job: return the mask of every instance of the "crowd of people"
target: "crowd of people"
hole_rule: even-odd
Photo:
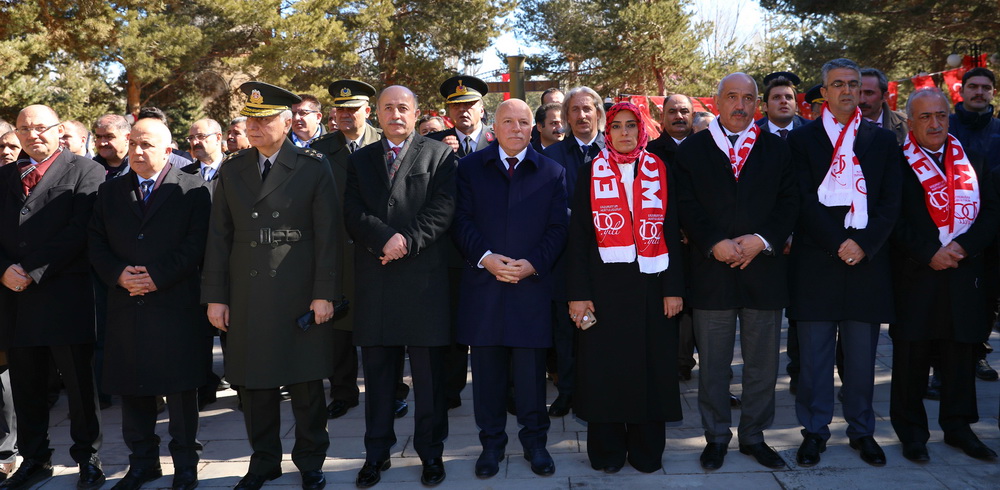
[[[540,477],[557,471],[546,445],[551,418],[574,414],[587,425],[587,454],[594,470],[614,474],[627,464],[644,473],[661,469],[668,425],[681,419],[679,380],[689,380],[698,365],[698,406],[706,442],[699,462],[706,471],[722,468],[733,435],[732,407],[739,407],[738,449],[768,469],[787,465],[764,438],[773,421],[783,318],[788,320],[787,364],[803,439],[795,457],[798,466],[816,466],[825,450],[837,398],[841,401],[850,446],[871,466],[885,466],[886,455],[874,437],[875,356],[881,324],[888,324],[893,346],[890,416],[905,459],[927,463],[930,433],[923,398],[938,397],[945,442],[980,460],[998,458],[969,427],[978,420],[975,378],[998,379],[985,357],[1000,289],[1000,122],[994,115],[995,75],[984,67],[966,71],[958,105],[936,88],[913,92],[903,114],[888,108],[886,75],[843,58],[823,64],[820,84],[805,95],[815,108],[811,121],[796,115],[797,75],[778,71],[761,82],[737,72],[718,81],[716,115],[694,111],[686,95],[666,97],[658,122],[631,102],[608,103],[589,87],[546,90],[535,111],[519,98],[501,102],[488,125],[483,100],[489,85],[474,76],[453,76],[440,84],[447,117],[421,115],[416,95],[403,85],[377,89],[357,79],[332,82],[328,125],[319,98],[256,81],[241,85],[246,104],[226,128],[214,119],[198,119],[188,130],[189,153],[176,149],[163,110],[146,107],[135,115],[106,114],[88,127],[43,105],[29,105],[0,130],[0,348],[3,352],[0,488],[27,488],[53,475],[48,429],[52,379],[59,378],[69,400],[70,428],[81,490],[97,489],[106,482],[99,455],[103,437],[99,412],[119,396],[130,468],[113,488],[130,490],[161,477],[156,415],[167,409],[175,490],[198,486],[198,416],[222,386],[237,389],[251,451],[248,469],[236,489],[257,489],[281,475],[280,402],[289,398],[296,429],[291,457],[307,490],[326,486],[322,465],[330,444],[327,424],[360,404],[359,363],[365,386],[365,461],[355,480],[360,489],[378,485],[397,440],[393,421],[409,412],[403,369],[409,359],[413,392],[414,448],[422,463],[420,481],[428,487],[444,482],[449,409],[459,407],[471,363],[474,413],[482,448],[474,474],[492,478],[507,454],[506,415],[516,416],[525,463]],[[743,360],[741,396],[729,391],[737,328]],[[215,335],[224,347],[224,380],[211,370]],[[559,396],[546,401],[546,378],[553,380]]]

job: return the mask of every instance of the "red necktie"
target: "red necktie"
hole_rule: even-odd
[[[508,171],[509,177],[513,177],[518,159],[515,157],[507,157],[506,160],[508,163]]]

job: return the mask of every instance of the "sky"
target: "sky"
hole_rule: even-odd
[[[722,28],[727,29],[732,29],[733,23],[737,24],[733,30],[734,37],[742,42],[750,42],[756,33],[757,28],[761,23],[762,15],[758,0],[693,0],[692,7],[696,19],[712,21]],[[506,61],[497,56],[498,51],[505,55],[522,54],[533,54],[540,51],[541,47],[529,45],[525,39],[521,39],[511,31],[497,38],[492,45],[480,55],[482,61],[481,65],[474,67],[468,67],[467,71],[485,78],[499,70],[506,72]],[[740,10],[737,23],[736,9]]]

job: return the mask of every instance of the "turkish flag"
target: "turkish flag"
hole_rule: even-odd
[[[943,78],[946,86],[947,86],[949,94],[953,103],[963,102],[961,94],[962,82],[961,80],[962,76],[966,70],[962,68],[957,68],[943,72]]]
[[[974,57],[967,55],[963,56],[962,63],[962,67],[963,69],[962,74],[966,71],[975,67],[976,66],[982,67],[986,67],[987,63],[987,59],[988,53],[984,53],[979,56],[978,64],[973,64],[977,61]]]
[[[506,73],[501,75],[502,82],[510,83],[510,74]],[[511,98],[510,93],[511,92],[504,92],[503,95],[503,100],[508,100]]]
[[[914,86],[914,90],[918,90],[926,88],[935,88],[936,84],[934,83],[933,78],[929,75],[917,75],[919,76],[912,77],[911,80]]]
[[[807,119],[813,119],[811,111],[811,104],[806,101],[804,93],[798,93],[796,96],[799,114],[803,117]]]
[[[889,81],[888,84],[888,97],[887,102],[891,110],[897,110],[898,92],[898,88],[899,82],[895,81]]]
[[[650,96],[649,98],[650,102],[658,108],[658,110],[662,112],[664,103],[666,96]]]
[[[648,100],[646,96],[640,95],[631,95],[629,102],[639,107],[645,116],[649,117],[650,115],[648,104]]]
[[[694,112],[710,112],[718,116],[718,112],[715,106],[714,97],[695,97],[691,99],[694,101]]]

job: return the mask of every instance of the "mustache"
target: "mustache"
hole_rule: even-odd
[[[731,112],[731,116],[736,117],[736,116],[740,116],[747,117],[748,115],[749,114],[745,111],[740,109],[738,109]]]
[[[405,121],[403,119],[399,118],[395,119],[392,119],[388,121],[388,124],[396,124],[405,125]]]
[[[553,130],[553,134],[563,134],[565,133],[565,129],[563,128],[558,128]]]

